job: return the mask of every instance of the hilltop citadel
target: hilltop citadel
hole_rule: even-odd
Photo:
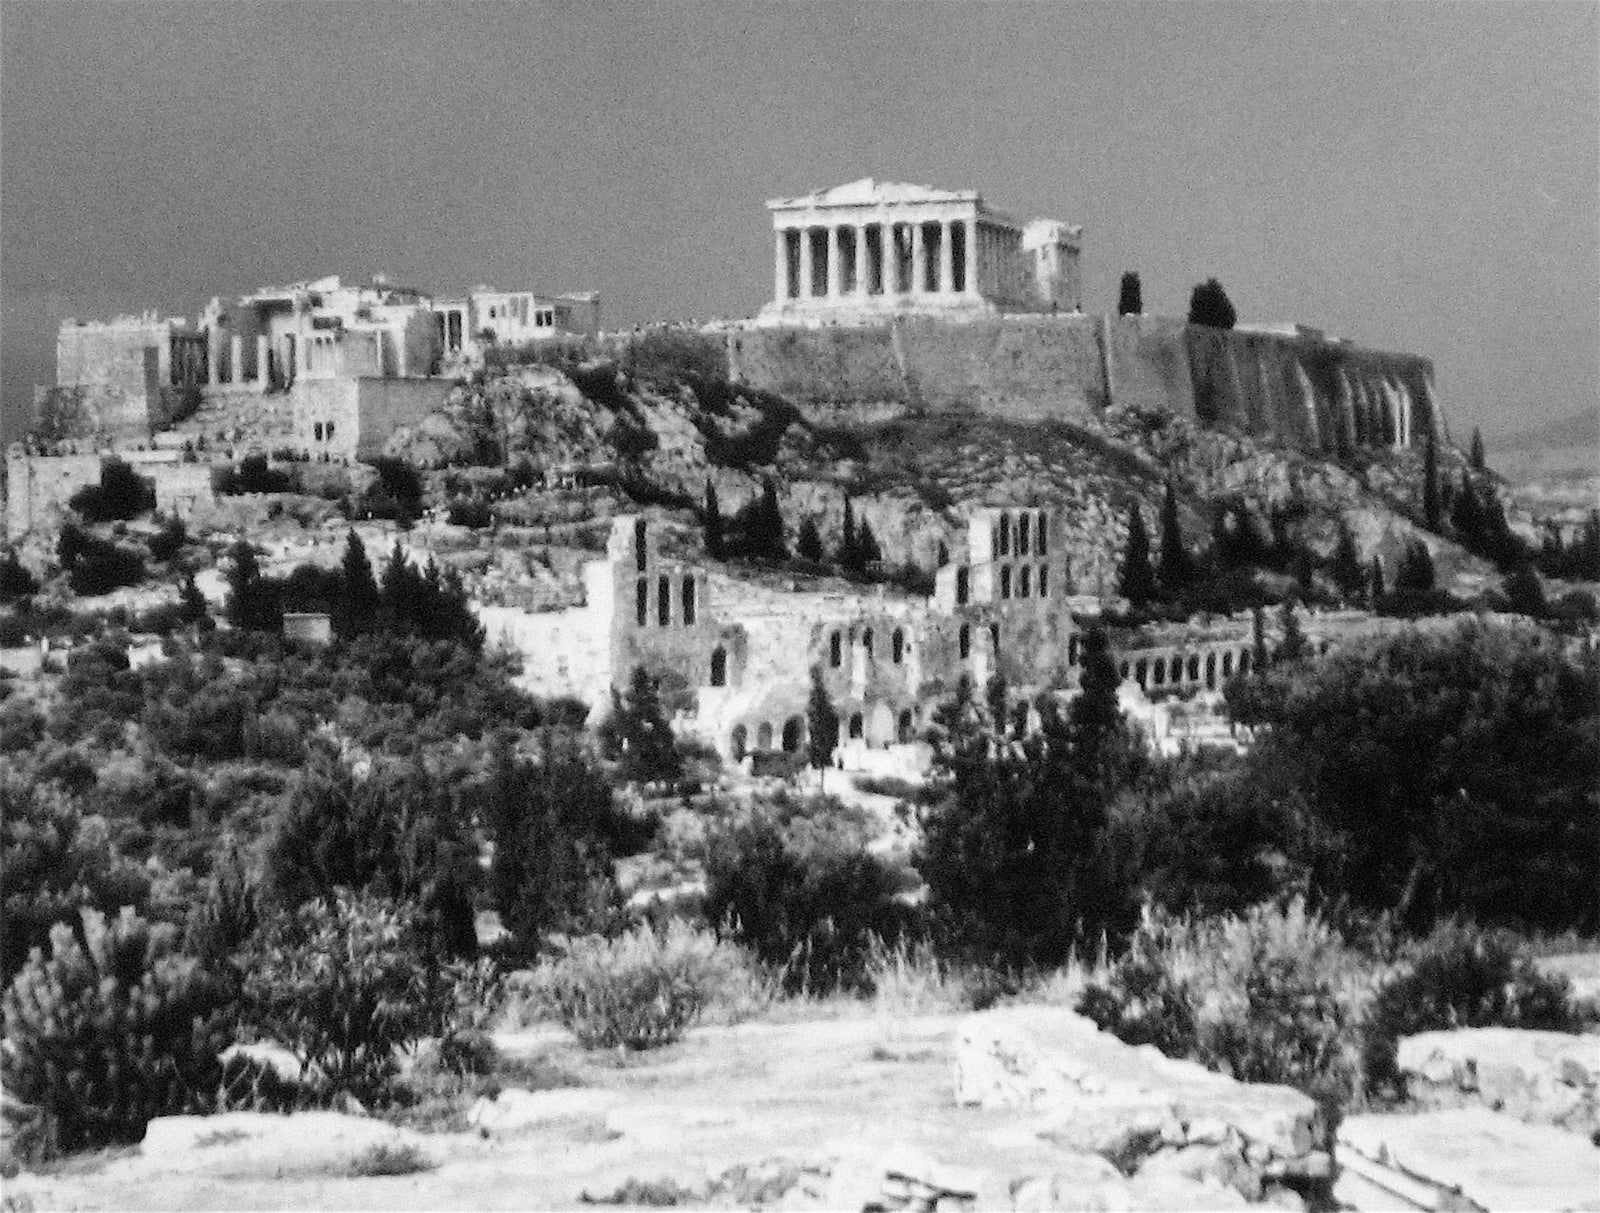
[[[731,387],[787,399],[809,424],[842,428],[937,416],[1021,426],[1155,414],[1324,457],[1410,452],[1447,437],[1427,358],[1367,350],[1296,325],[1212,329],[1161,316],[1092,316],[1081,311],[1081,229],[1052,219],[1018,221],[990,208],[978,193],[865,180],[767,204],[773,221],[773,299],[751,320],[672,329],[674,343]],[[737,760],[752,752],[802,748],[810,670],[818,668],[842,716],[841,745],[857,762],[914,744],[963,674],[980,688],[996,673],[1020,694],[1076,685],[1082,620],[1104,609],[1106,584],[1086,585],[1077,536],[1054,501],[1019,503],[1005,496],[952,502],[919,543],[891,541],[885,558],[929,565],[932,592],[800,580],[777,586],[710,566],[692,552],[663,554],[654,522],[631,513],[613,518],[602,557],[580,567],[581,598],[550,609],[481,594],[478,610],[492,637],[518,649],[530,689],[577,696],[600,710],[641,664],[676,688],[677,725]],[[57,342],[57,385],[38,389],[32,434],[7,452],[7,537],[14,541],[58,524],[71,494],[97,479],[103,457],[115,452],[154,484],[158,508],[185,516],[215,501],[212,468],[251,454],[337,465],[377,459],[449,409],[496,348],[573,344],[623,366],[642,335],[601,331],[599,297],[479,290],[447,300],[382,280],[355,287],[332,277],[210,302],[194,322],[148,315],[103,323],[63,322]],[[1128,694],[1211,694],[1254,659],[1248,616],[1126,637],[1117,656]],[[1327,616],[1311,624],[1315,647],[1363,626],[1351,616]]]

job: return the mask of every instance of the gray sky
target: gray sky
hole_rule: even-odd
[[[770,225],[763,201],[868,176],[979,190],[999,209],[1084,224],[1085,309],[1114,310],[1120,272],[1140,271],[1147,311],[1182,315],[1195,282],[1219,276],[1244,319],[1298,319],[1372,345],[1432,356],[1453,431],[1501,433],[1600,402],[1600,3],[812,4],[39,3],[9,0],[0,5],[0,350],[7,417],[53,372],[53,333],[62,316],[99,317],[146,307],[191,316],[206,298],[334,272],[356,279],[374,271],[443,294],[477,285],[602,291],[604,323],[751,314],[771,292]]]

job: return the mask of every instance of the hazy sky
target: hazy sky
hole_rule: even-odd
[[[1429,355],[1457,438],[1479,423],[1489,435],[1600,402],[1600,11],[1597,3],[801,4],[45,3],[0,3],[0,349],[7,414],[53,374],[53,333],[60,319],[144,309],[192,315],[206,298],[329,273],[361,278],[373,271],[443,294],[476,285],[602,292],[604,324],[752,313],[771,293],[771,235],[764,200],[869,176],[980,190],[992,205],[1021,216],[1045,215],[1083,224],[1086,310],[1113,310],[1121,271],[1141,272],[1147,311],[1181,315],[1196,281],[1218,275],[1244,319],[1298,319],[1373,345]]]

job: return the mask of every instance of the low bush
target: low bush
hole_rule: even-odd
[[[492,520],[491,509],[486,501],[468,498],[458,498],[451,501],[448,506],[447,519],[450,524],[475,529],[479,529],[489,526]]]
[[[371,896],[339,892],[332,901],[314,901],[272,921],[244,959],[244,991],[247,1021],[264,1035],[281,1042],[300,1057],[306,1073],[319,1076],[325,1096],[345,1091],[365,1103],[388,1103],[394,1095],[395,1053],[448,1026],[452,1010],[450,985],[437,979],[412,908]]]
[[[708,838],[706,914],[768,967],[781,973],[784,987],[791,993],[871,989],[865,966],[873,947],[901,936],[911,913],[894,899],[900,883],[896,872],[850,837],[808,817],[798,816],[783,824],[774,813],[764,813],[743,824],[715,832]]]
[[[1356,1061],[1351,1030],[1367,993],[1365,971],[1330,925],[1296,898],[1284,906],[1261,904],[1242,914],[1189,920],[1147,910],[1124,955],[1101,981],[1088,985],[1076,1009],[1130,1044],[1152,1044],[1171,1056],[1189,1058],[1245,1081],[1282,1083],[1299,1088],[1328,1105],[1341,1106],[1355,1090]]]
[[[75,594],[85,596],[104,594],[116,588],[138,584],[145,576],[144,560],[139,552],[93,536],[69,523],[61,529],[57,550],[62,566],[68,573],[70,587]]]
[[[4,995],[7,1092],[42,1111],[45,1151],[68,1151],[139,1140],[151,1118],[203,1109],[216,1094],[222,1073],[217,1054],[228,1044],[226,994],[193,959],[176,951],[177,929],[169,924],[151,924],[127,907],[112,921],[95,910],[82,910],[82,939],[61,922],[52,929],[49,960],[37,949]]]
[[[86,521],[91,523],[118,520],[129,520],[156,507],[156,498],[152,482],[140,476],[127,464],[119,459],[112,458],[102,461],[99,483],[83,487],[69,498],[68,505]]]
[[[222,495],[265,493],[286,493],[299,491],[299,479],[295,472],[287,470],[274,470],[265,455],[253,454],[245,457],[236,468],[231,466],[214,469],[212,475],[213,490]]]
[[[1571,985],[1564,977],[1541,974],[1522,942],[1508,931],[1486,931],[1455,922],[1444,924],[1405,951],[1396,972],[1377,990],[1363,1026],[1362,1067],[1368,1093],[1405,1095],[1395,1063],[1398,1038],[1431,1030],[1493,1026],[1577,1032],[1583,1029],[1583,1018],[1571,1000]]]
[[[647,1049],[676,1041],[704,1010],[748,969],[742,954],[706,931],[675,920],[660,931],[644,923],[614,939],[591,935],[559,942],[557,954],[543,959],[535,970],[530,987],[535,1003],[569,1029],[586,1048]]]

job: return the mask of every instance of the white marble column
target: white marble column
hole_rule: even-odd
[[[940,223],[940,231],[939,291],[943,294],[950,294],[954,292],[954,268],[952,238],[954,224],[947,220]]]
[[[832,223],[827,229],[827,274],[826,293],[829,298],[837,298],[841,293],[842,280],[840,251],[839,226]]]
[[[912,271],[911,294],[924,294],[926,280],[924,260],[925,254],[922,222],[919,220],[912,225]]]
[[[774,301],[781,304],[788,298],[788,286],[787,235],[785,229],[778,229],[775,233],[774,290]]]
[[[976,218],[968,218],[966,222],[966,229],[964,259],[964,287],[967,294],[974,296],[980,296],[979,275],[978,228]]]
[[[898,281],[894,230],[896,226],[891,222],[887,222],[882,225],[881,248],[883,294],[891,296],[897,293]]]
[[[220,382],[222,347],[221,334],[219,328],[213,327],[208,331],[208,381],[211,386],[218,386]]]
[[[869,276],[867,250],[867,225],[859,224],[854,227],[855,294],[864,298],[869,292]]]
[[[257,378],[259,386],[264,389],[268,387],[270,383],[269,337],[265,335],[258,335],[257,340]]]
[[[811,230],[808,226],[800,229],[800,280],[799,299],[811,298],[814,278],[813,268]]]

